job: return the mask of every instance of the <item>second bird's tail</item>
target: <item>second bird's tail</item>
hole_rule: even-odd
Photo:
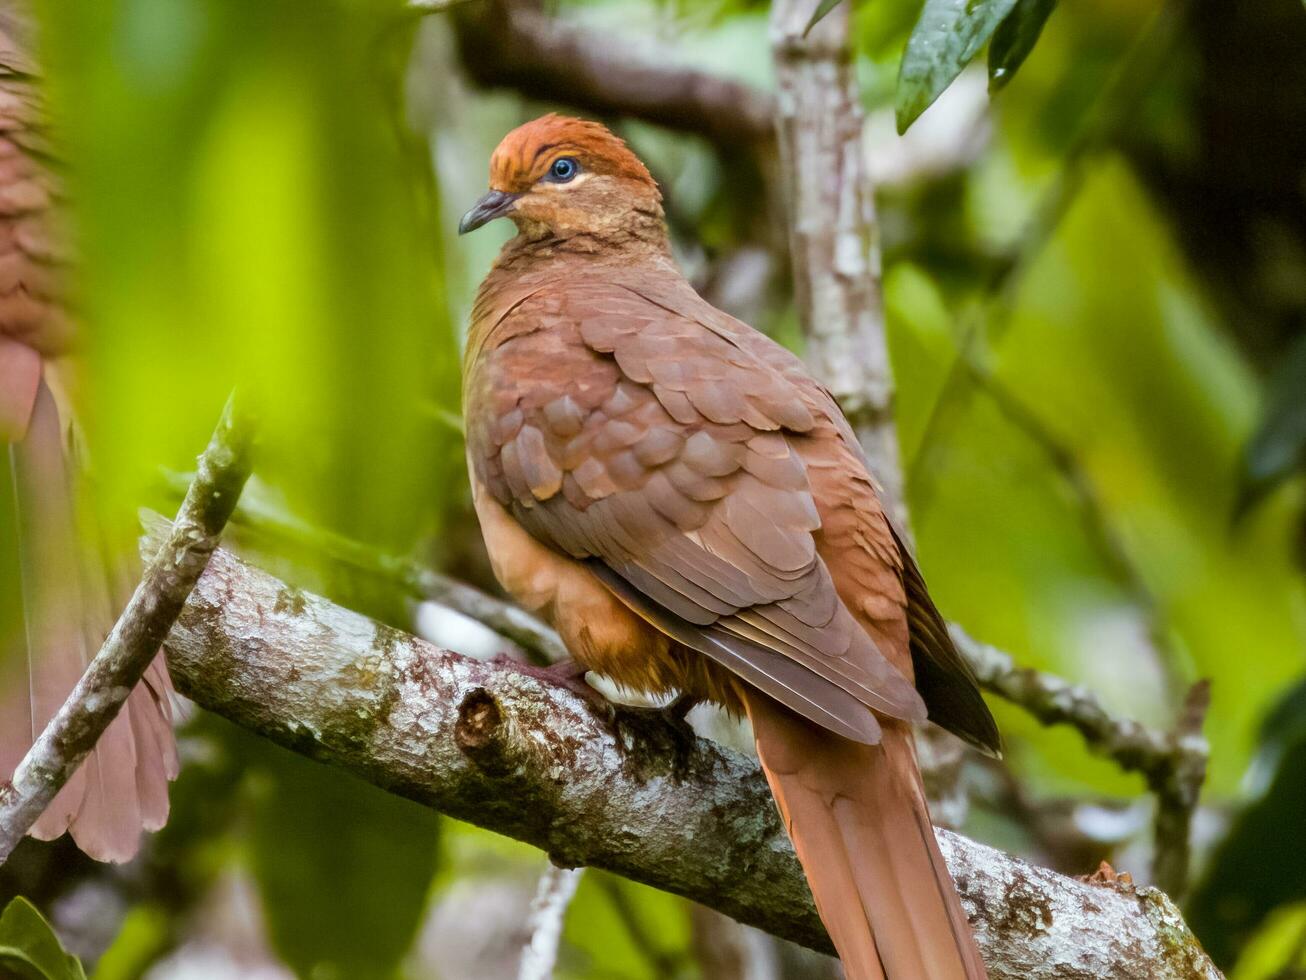
[[[0,440],[0,507],[5,508],[0,527],[0,577],[7,586],[14,577],[21,586],[0,612],[0,780],[7,779],[67,696],[104,639],[131,590],[130,576],[108,559],[86,514],[79,519],[77,460],[70,455],[70,434],[53,394],[42,381],[26,407],[30,418],[11,412],[27,428],[0,433],[19,440],[7,445]],[[32,828],[32,836],[50,840],[68,830],[83,852],[98,860],[127,861],[137,852],[142,829],[159,830],[168,815],[167,782],[177,775],[178,763],[169,697],[172,688],[161,655],[156,658],[94,748]]]
[[[848,980],[982,980],[987,977],[968,922],[934,835],[907,724],[884,720],[881,745],[865,745],[836,736],[805,721],[759,693],[740,690],[753,727],[759,758],[809,882],[819,913],[840,956]]]

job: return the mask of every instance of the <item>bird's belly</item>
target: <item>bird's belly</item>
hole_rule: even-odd
[[[494,572],[501,585],[522,607],[548,621],[557,631],[572,657],[586,668],[606,676],[624,688],[655,696],[663,696],[691,688],[685,657],[673,648],[672,641],[629,609],[582,564],[547,547],[532,538],[482,486],[474,486],[474,503]]]

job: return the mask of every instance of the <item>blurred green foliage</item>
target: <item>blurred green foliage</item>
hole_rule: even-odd
[[[1250,774],[1251,799],[1236,815],[1230,830],[1214,851],[1203,879],[1189,903],[1189,921],[1204,936],[1211,954],[1222,962],[1232,962],[1236,952],[1262,924],[1275,936],[1297,935],[1299,959],[1306,947],[1306,919],[1301,914],[1306,897],[1306,849],[1298,843],[1298,829],[1306,812],[1306,683],[1299,684],[1272,710],[1263,727],[1261,746]],[[1268,917],[1278,907],[1293,911],[1288,920],[1296,924],[1291,928],[1282,920],[1270,921]],[[1266,949],[1255,953],[1249,948],[1247,956],[1256,962],[1265,962]]]
[[[70,174],[80,248],[80,305],[88,324],[89,426],[106,478],[123,502],[137,503],[164,461],[175,465],[194,455],[233,384],[250,387],[264,417],[260,476],[282,488],[297,510],[328,526],[391,545],[410,542],[414,528],[434,529],[436,487],[451,483],[459,450],[430,408],[457,406],[457,355],[438,269],[438,215],[424,138],[407,128],[400,94],[413,25],[397,17],[398,2],[310,3],[286,0],[203,3],[187,0],[52,3],[45,7],[45,52],[64,153],[76,163]]]
[[[393,975],[414,936],[436,866],[436,814],[330,768],[309,762],[285,750],[259,744],[248,746],[260,763],[250,818],[251,868],[258,883],[269,937],[277,953],[297,974],[320,980],[382,980]]]

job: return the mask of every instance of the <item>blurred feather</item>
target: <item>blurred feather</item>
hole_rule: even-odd
[[[22,607],[6,606],[0,636],[0,776],[7,778],[60,707],[111,629],[135,582],[112,563],[95,514],[80,452],[81,438],[61,391],[54,361],[73,352],[74,325],[63,304],[62,273],[70,250],[58,211],[62,192],[47,146],[45,109],[32,49],[31,27],[21,4],[9,3],[0,8],[0,436],[8,445],[11,534],[0,540],[5,567],[16,573]],[[67,831],[89,856],[123,862],[136,854],[142,826],[157,830],[168,816],[167,781],[178,774],[166,669],[158,659],[91,753],[31,829],[32,836],[49,840]]]

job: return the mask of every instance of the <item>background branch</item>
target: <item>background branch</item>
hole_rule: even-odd
[[[461,61],[468,76],[480,86],[511,86],[536,99],[560,101],[597,115],[619,114],[699,135],[728,150],[772,142],[772,98],[761,90],[674,63],[672,55],[560,21],[543,13],[538,4],[497,0],[456,5],[449,9],[457,32]]]
[[[703,739],[686,745],[663,723],[619,709],[613,722],[597,717],[580,698],[505,666],[469,660],[294,589],[218,550],[166,643],[177,688],[202,705],[303,754],[345,767],[371,782],[457,817],[538,846],[562,866],[594,865],[693,899],[743,921],[817,949],[830,949],[763,777],[752,761]],[[1219,977],[1169,901],[1155,889],[1121,890],[1080,882],[1029,865],[956,835],[943,833],[941,842],[994,978]]]
[[[775,117],[784,189],[788,207],[795,300],[806,339],[806,358],[814,373],[834,394],[860,439],[891,514],[905,527],[904,496],[892,410],[893,389],[880,288],[880,257],[872,190],[862,143],[863,116],[849,42],[850,4],[840,4],[805,35],[813,6],[804,0],[777,0],[771,6],[771,41],[778,88]]]
[[[554,972],[566,914],[583,872],[582,868],[562,868],[550,863],[540,878],[526,923],[530,938],[523,950],[517,980],[550,980]]]
[[[198,469],[167,538],[154,553],[128,605],[69,696],[15,770],[9,782],[0,786],[0,864],[5,860],[80,765],[116,715],[154,657],[195,584],[203,572],[250,473],[251,428],[232,398],[198,464]]]

